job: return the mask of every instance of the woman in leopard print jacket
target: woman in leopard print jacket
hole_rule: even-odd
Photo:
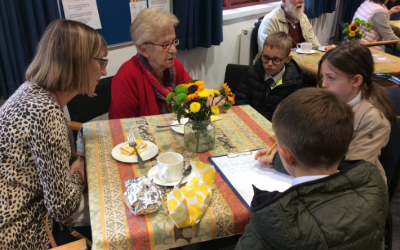
[[[95,30],[81,23],[59,19],[49,25],[39,43],[36,54],[26,73],[26,81],[7,101],[0,109],[0,249],[47,249],[51,246],[46,230],[46,214],[58,222],[66,219],[76,210],[79,205],[85,180],[84,165],[82,158],[77,160],[70,166],[71,151],[68,140],[68,127],[62,109],[77,93],[85,93],[92,96],[96,86],[101,76],[106,74],[107,59],[102,58],[107,55],[107,45],[101,35]],[[48,227],[52,229],[51,219]]]

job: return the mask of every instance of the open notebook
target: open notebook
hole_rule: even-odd
[[[269,168],[259,163],[254,159],[254,155],[259,150],[254,150],[246,154],[237,154],[237,156],[231,158],[226,155],[213,157],[209,157],[210,162],[215,166],[217,170],[246,206],[249,208],[254,194],[252,185],[256,186],[259,190],[278,191],[282,192],[291,187],[293,177],[282,173],[274,169]]]

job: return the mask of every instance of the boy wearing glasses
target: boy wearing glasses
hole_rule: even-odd
[[[303,75],[301,70],[297,64],[292,58],[290,54],[292,43],[292,38],[287,34],[283,32],[276,32],[269,35],[266,39],[264,43],[261,56],[254,64],[250,66],[247,72],[243,77],[235,96],[235,101],[236,105],[242,105],[249,104],[270,121],[278,104],[289,95],[302,87]]]

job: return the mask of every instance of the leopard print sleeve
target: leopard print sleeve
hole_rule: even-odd
[[[76,210],[80,203],[82,194],[82,183],[78,174],[71,175],[70,170],[69,161],[71,154],[70,146],[68,140],[68,129],[64,115],[59,106],[54,105],[42,109],[35,117],[36,121],[30,122],[28,133],[28,145],[31,151],[37,170],[40,183],[43,189],[44,201],[45,206],[51,217],[59,221],[66,219]]]

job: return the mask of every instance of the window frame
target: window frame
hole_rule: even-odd
[[[223,10],[233,9],[238,8],[263,4],[275,2],[277,2],[277,0],[250,0],[252,2],[249,2],[249,0],[224,0],[223,1]],[[237,3],[232,4],[232,1],[239,2]],[[244,3],[239,3],[242,2]]]

